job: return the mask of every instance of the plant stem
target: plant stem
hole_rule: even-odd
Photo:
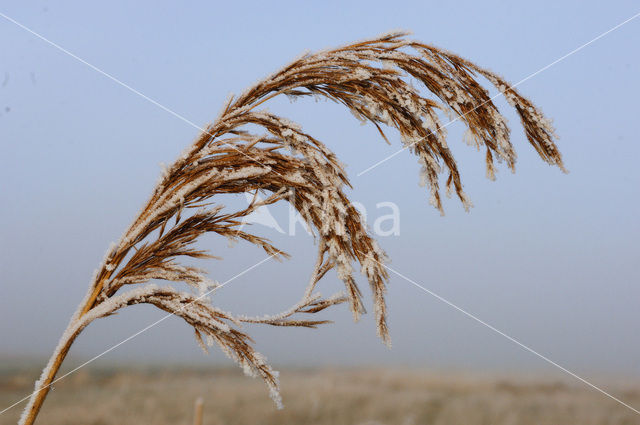
[[[202,425],[203,421],[203,399],[202,397],[198,397],[195,402],[194,409],[194,419],[193,424],[196,425]]]
[[[35,420],[46,397],[50,390],[56,375],[69,351],[71,346],[79,334],[86,326],[86,324],[78,326],[78,322],[81,321],[81,317],[77,317],[69,325],[63,336],[68,335],[66,340],[60,342],[54,351],[45,368],[46,374],[42,376],[38,382],[39,384],[30,398],[26,410],[26,415],[23,414],[19,425],[32,425]]]

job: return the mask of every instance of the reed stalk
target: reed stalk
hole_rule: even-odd
[[[386,255],[369,233],[343,190],[350,185],[342,164],[331,150],[292,121],[257,107],[278,96],[301,97],[323,97],[344,105],[358,120],[374,125],[388,143],[383,126],[397,131],[405,147],[418,157],[423,182],[428,188],[432,205],[443,212],[439,178],[443,174],[447,194],[455,194],[467,209],[471,204],[464,192],[458,166],[448,146],[441,116],[450,116],[467,126],[467,142],[484,151],[488,178],[495,178],[495,162],[502,162],[515,171],[516,154],[510,140],[510,130],[478,77],[495,86],[515,109],[524,127],[526,138],[545,162],[564,169],[551,124],[540,110],[508,84],[502,77],[447,51],[406,38],[406,33],[397,32],[333,49],[303,55],[235,97],[230,98],[219,115],[163,173],[146,204],[116,244],[111,246],[97,269],[86,294],[37,383],[19,424],[32,425],[68,351],[79,333],[95,319],[108,316],[127,306],[146,303],[182,318],[193,327],[196,339],[205,351],[215,343],[249,374],[264,379],[276,404],[280,405],[277,373],[252,346],[250,337],[240,327],[243,323],[314,328],[329,321],[303,317],[344,302],[348,304],[356,321],[365,310],[360,290],[354,278],[354,263],[358,263],[371,288],[378,335],[389,345],[384,294],[388,275],[384,266]],[[180,264],[180,258],[213,258],[210,254],[193,246],[201,235],[212,232],[232,240],[242,240],[258,246],[275,259],[289,257],[266,239],[242,228],[243,218],[262,206],[282,201],[291,203],[315,233],[318,246],[317,261],[301,300],[280,314],[257,317],[228,313],[214,306],[208,294],[219,285],[206,277],[204,270]],[[253,193],[253,200],[247,208],[231,212],[215,202],[216,195]],[[316,291],[318,282],[333,268],[345,286],[345,291],[326,298]],[[154,280],[188,283],[191,292],[149,282]],[[411,82],[420,84],[432,95],[426,98]],[[268,196],[259,201],[258,193]]]

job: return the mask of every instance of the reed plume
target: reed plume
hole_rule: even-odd
[[[251,339],[241,328],[242,323],[308,327],[313,328],[328,321],[310,319],[309,315],[345,301],[356,319],[365,311],[360,290],[354,278],[354,263],[358,264],[371,287],[377,332],[384,342],[389,343],[385,303],[386,255],[371,236],[343,190],[350,184],[343,167],[333,152],[294,122],[257,107],[281,94],[291,97],[320,96],[342,104],[360,121],[373,124],[388,143],[383,126],[397,130],[405,147],[417,156],[422,169],[422,183],[428,185],[431,203],[442,212],[440,177],[443,173],[446,193],[455,193],[467,209],[471,204],[463,190],[458,166],[447,144],[445,131],[440,119],[443,113],[466,124],[468,141],[484,151],[488,178],[495,178],[495,162],[503,162],[514,171],[516,156],[506,121],[476,77],[483,77],[500,90],[520,117],[527,139],[545,162],[563,168],[561,156],[555,144],[552,126],[539,110],[499,76],[447,51],[406,38],[406,33],[396,32],[334,49],[305,54],[227,102],[218,116],[161,176],[148,201],[117,243],[112,244],[90,283],[89,290],[69,324],[44,371],[19,423],[32,425],[61,364],[78,334],[95,319],[111,315],[125,306],[147,303],[180,317],[194,328],[196,340],[205,349],[215,343],[250,374],[259,376],[266,382],[276,403],[280,404],[277,374],[251,345]],[[290,202],[316,234],[318,249],[317,260],[309,282],[299,302],[280,314],[253,318],[226,312],[214,306],[208,295],[219,284],[208,279],[203,270],[180,264],[180,258],[211,258],[210,254],[193,246],[201,235],[212,232],[232,240],[242,240],[261,247],[270,257],[288,257],[267,239],[244,230],[241,220],[259,207],[281,201]],[[254,199],[247,208],[229,212],[215,202],[216,195],[254,193]],[[315,289],[319,281],[332,268],[345,285],[345,292],[325,298]],[[188,283],[194,290],[184,291],[168,286],[158,286],[150,280]],[[433,96],[426,98],[410,82],[419,81]],[[258,193],[268,194],[260,201]]]

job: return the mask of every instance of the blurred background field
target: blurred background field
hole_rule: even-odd
[[[57,383],[42,410],[40,422],[47,425],[176,424],[192,424],[194,401],[201,395],[204,400],[204,424],[219,425],[264,424],[311,424],[407,425],[416,424],[513,425],[604,424],[640,424],[640,416],[585,385],[567,380],[530,376],[503,377],[464,373],[450,373],[394,368],[361,368],[281,369],[281,380],[285,410],[276,410],[262,381],[243,376],[239,370],[222,368],[144,367],[86,368],[82,369]],[[38,373],[37,368],[26,367],[5,369],[0,380],[0,404],[3,408],[30,393]],[[604,383],[606,389],[632,406],[640,406],[640,385],[618,379]],[[22,404],[0,415],[0,424],[15,424],[21,411]]]

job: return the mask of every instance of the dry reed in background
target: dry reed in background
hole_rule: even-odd
[[[89,290],[69,324],[43,373],[19,423],[32,425],[61,364],[78,334],[91,322],[132,304],[148,303],[180,317],[193,327],[196,339],[205,350],[214,343],[252,375],[260,376],[267,384],[276,403],[280,404],[277,374],[252,346],[250,337],[239,328],[243,322],[283,326],[315,327],[328,322],[303,317],[346,301],[356,320],[364,311],[360,290],[353,276],[353,263],[358,263],[371,288],[378,335],[389,344],[385,305],[386,257],[366,229],[357,210],[350,203],[343,190],[349,183],[343,167],[333,152],[293,122],[258,107],[278,95],[293,97],[316,96],[328,98],[347,107],[360,120],[375,125],[384,139],[383,125],[398,130],[405,147],[417,156],[422,169],[422,183],[428,186],[432,204],[442,212],[439,175],[444,173],[446,194],[454,193],[467,209],[471,205],[463,190],[458,167],[447,144],[440,117],[443,113],[467,125],[467,141],[485,152],[487,177],[495,178],[495,162],[504,162],[514,171],[516,158],[506,121],[475,77],[481,76],[497,87],[520,117],[527,138],[543,160],[564,169],[551,124],[536,107],[499,76],[447,51],[404,38],[408,34],[397,32],[342,47],[304,55],[227,102],[218,118],[164,171],[149,200],[117,243],[112,245],[91,281]],[[318,259],[301,300],[283,313],[266,317],[246,317],[216,309],[207,295],[219,284],[207,279],[203,270],[179,264],[180,257],[211,258],[208,253],[193,246],[198,237],[208,232],[258,245],[271,257],[287,257],[266,239],[241,229],[242,219],[260,206],[289,201],[317,235]],[[245,209],[228,212],[214,202],[217,194],[255,193],[253,202]],[[324,299],[316,290],[317,282],[333,268],[345,285],[345,292]],[[185,282],[193,288],[192,293],[154,284],[150,280]],[[409,81],[421,82],[434,98],[423,97]],[[269,193],[265,200],[258,200],[258,192]],[[251,132],[248,128],[262,128],[262,133]]]

